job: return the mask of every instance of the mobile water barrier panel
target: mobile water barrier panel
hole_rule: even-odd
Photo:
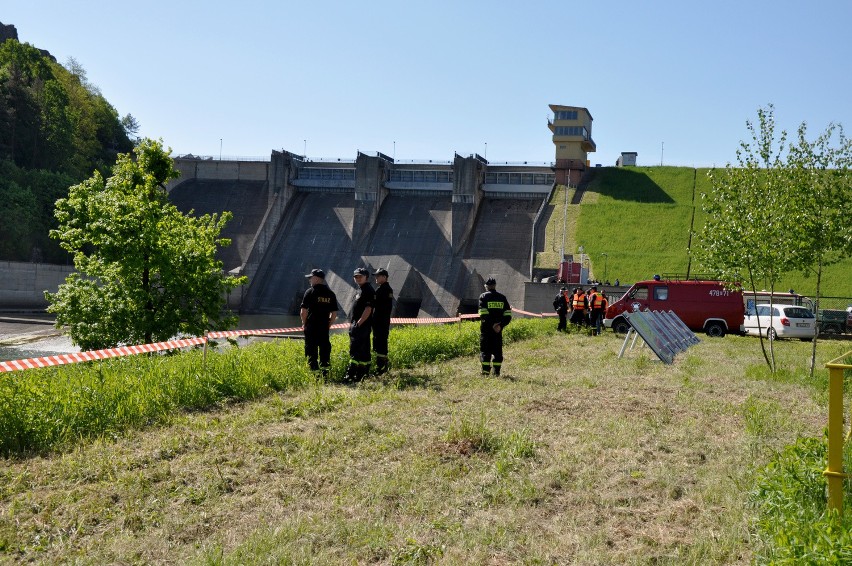
[[[631,349],[638,334],[648,346],[657,356],[660,360],[667,364],[672,364],[676,354],[685,350],[700,341],[697,337],[673,311],[638,311],[636,312],[625,312],[624,315],[631,327],[626,336],[619,355],[620,359],[623,355],[628,343],[631,342]]]

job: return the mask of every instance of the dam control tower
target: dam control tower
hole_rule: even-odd
[[[596,152],[596,146],[592,138],[592,123],[593,119],[587,108],[582,107],[551,104],[549,106],[553,114],[548,120],[548,126],[552,133],[552,139],[555,146],[555,161],[554,168],[557,184],[562,184],[576,186],[583,174],[589,167],[588,153]]]

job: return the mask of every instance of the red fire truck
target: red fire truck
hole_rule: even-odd
[[[730,332],[743,333],[745,305],[741,291],[726,289],[721,281],[679,279],[673,276],[656,277],[652,280],[637,282],[617,301],[611,304],[606,310],[604,324],[619,333],[626,333],[630,327],[623,313],[637,311],[672,311],[692,330],[706,332],[708,336],[720,337]]]

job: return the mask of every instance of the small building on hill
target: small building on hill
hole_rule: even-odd
[[[636,152],[622,152],[619,158],[617,159],[616,164],[617,167],[628,166],[636,166],[636,160],[638,153]]]

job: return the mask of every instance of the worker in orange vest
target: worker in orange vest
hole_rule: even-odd
[[[597,286],[593,286],[591,289],[590,301],[591,315],[591,323],[593,335],[600,335],[602,332],[602,322],[608,303],[605,295],[597,290]]]
[[[588,303],[585,295],[580,288],[575,288],[574,293],[571,298],[571,308],[572,312],[570,320],[573,324],[579,327],[585,323],[585,316]]]

